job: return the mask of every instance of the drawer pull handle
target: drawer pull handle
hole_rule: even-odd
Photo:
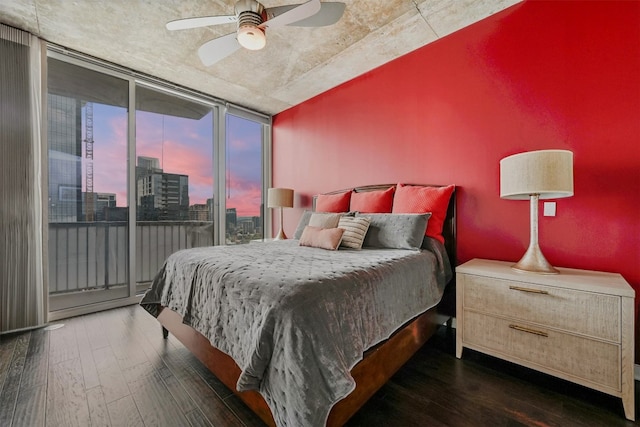
[[[526,288],[515,286],[509,286],[509,289],[514,290],[531,293],[541,294],[548,295],[549,293],[548,291],[535,289]]]
[[[548,337],[548,333],[541,331],[520,326],[512,324],[511,325],[510,323],[509,328],[520,331],[540,336],[544,337]]]

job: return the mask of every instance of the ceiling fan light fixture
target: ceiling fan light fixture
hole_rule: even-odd
[[[266,43],[266,37],[264,31],[256,26],[242,26],[238,28],[237,35],[237,39],[240,45],[247,49],[252,50],[259,50],[265,47]]]

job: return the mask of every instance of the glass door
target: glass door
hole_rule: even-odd
[[[49,308],[50,312],[121,298],[129,297],[127,161],[129,81],[50,57],[48,57],[47,129],[48,147],[48,198]]]

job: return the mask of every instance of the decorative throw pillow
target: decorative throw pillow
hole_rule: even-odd
[[[315,212],[333,212],[337,213],[349,211],[350,200],[352,191],[348,191],[343,193],[335,194],[321,194],[317,195],[316,200]]]
[[[321,228],[336,228],[342,215],[343,214],[338,213],[312,213],[308,225]]]
[[[357,211],[363,213],[391,213],[393,204],[394,192],[395,191],[394,187],[391,187],[386,190],[362,192],[355,192],[351,195],[350,208],[351,211]]]
[[[420,249],[431,213],[424,214],[368,214],[365,216],[371,219],[370,224],[363,243],[363,247],[401,249]],[[355,218],[360,217],[358,213]]]
[[[394,198],[392,213],[424,213],[431,212],[432,216],[429,220],[425,234],[438,240],[444,244],[444,238],[442,235],[442,230],[447,211],[449,200],[456,186],[452,185],[441,187],[433,187],[411,186],[398,184]]]
[[[310,226],[306,226],[300,238],[299,243],[300,246],[305,246],[331,250],[337,250],[340,244],[344,231],[342,228],[322,228]]]
[[[367,217],[358,217],[344,216],[339,219],[338,227],[344,230],[340,246],[355,249],[361,249],[371,220]]]
[[[308,224],[309,226],[309,221],[313,213],[314,212],[309,210],[305,210],[299,221],[296,229],[293,236],[294,239],[300,239],[300,235],[301,236],[304,229]]]

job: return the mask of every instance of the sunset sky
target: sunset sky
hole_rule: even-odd
[[[213,168],[212,145],[213,125],[212,112],[199,120],[189,119],[138,111],[136,115],[136,156],[157,157],[164,172],[188,175],[190,204],[204,204],[208,198],[213,197]],[[262,133],[260,124],[228,114],[227,119],[227,198],[226,202],[227,208],[236,208],[239,216],[260,216],[261,194],[261,147]],[[97,104],[93,106],[94,124],[94,192],[116,193],[118,206],[126,206],[127,152],[127,111],[123,108]]]

